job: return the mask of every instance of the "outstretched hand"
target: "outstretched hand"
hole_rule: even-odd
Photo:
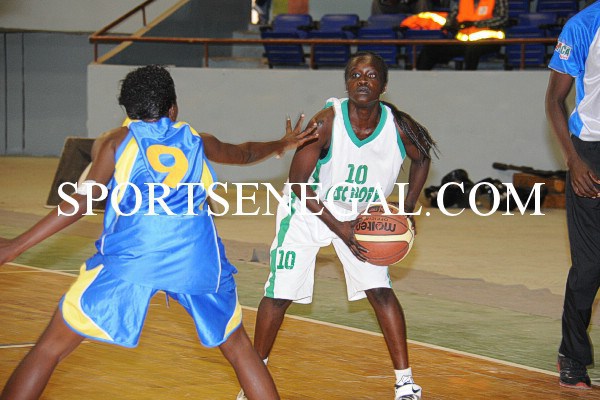
[[[286,121],[286,133],[281,140],[284,144],[284,147],[277,153],[276,157],[280,158],[286,151],[295,149],[301,146],[307,142],[315,139],[318,137],[317,128],[321,126],[323,122],[315,122],[309,125],[303,130],[301,131],[305,116],[302,113],[292,130],[291,118],[289,116]]]
[[[14,247],[14,241],[10,239],[0,238],[0,266],[13,260],[20,254]]]
[[[598,177],[582,159],[578,159],[569,166],[569,170],[571,185],[576,195],[581,197],[596,198],[600,198],[600,190],[596,185],[600,185],[600,180]]]

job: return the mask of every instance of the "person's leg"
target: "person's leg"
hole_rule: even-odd
[[[383,334],[395,369],[405,369],[409,367],[409,363],[406,336],[406,328],[403,310],[393,290],[389,288],[377,288],[365,291],[367,298],[374,310]]]
[[[484,55],[490,54],[499,51],[499,46],[495,45],[465,45],[465,70],[477,70],[479,64],[480,58]]]
[[[563,337],[560,349],[560,353],[585,365],[590,365],[593,361],[591,344],[587,331],[591,317],[592,307],[600,282],[600,244],[597,239],[600,235],[600,199],[592,199],[576,196],[571,186],[570,176],[567,176],[566,189],[566,202],[567,222],[572,263],[567,281],[563,314]],[[598,173],[600,168],[600,142],[585,142],[573,137],[573,143],[580,156]]]
[[[266,362],[273,347],[276,338],[284,318],[287,309],[292,301],[283,299],[274,299],[264,296],[259,305],[256,319],[254,337],[254,349],[262,363],[266,368]],[[239,400],[246,400],[250,397],[242,384],[242,388],[235,399]]]
[[[54,315],[48,326],[36,344],[20,363],[7,382],[0,398],[4,400],[15,400],[38,399],[44,390],[56,366],[79,345],[83,338],[70,329],[65,323],[61,314],[58,310]]]
[[[374,310],[386,342],[388,349],[395,371],[396,384],[395,385],[395,400],[417,400],[421,398],[422,389],[419,385],[415,384],[409,362],[406,333],[406,328],[404,314],[401,306],[392,288],[383,287],[365,290],[365,293]]]
[[[286,312],[292,301],[283,299],[276,299],[263,297],[259,305],[257,314],[254,337],[254,347],[263,361],[269,357]]]
[[[314,280],[315,259],[320,247],[331,243],[326,234],[322,239],[319,233],[324,230],[325,225],[315,216],[296,213],[298,205],[294,200],[289,210],[285,207],[286,202],[280,202],[277,212],[276,234],[270,250],[270,272],[264,287],[264,295],[259,305],[256,318],[254,338],[254,347],[258,354],[265,364],[270,354],[287,310],[293,300],[302,303],[310,303],[312,299]],[[246,400],[245,390],[241,390],[237,397],[238,400]]]
[[[464,55],[465,50],[463,45],[448,45],[444,46],[436,45],[427,45],[422,48],[417,58],[417,64],[416,66],[417,70],[431,70],[438,64],[443,64],[447,63],[455,57]]]
[[[280,399],[272,378],[264,364],[253,347],[251,342],[243,326],[241,324],[238,329],[232,333],[224,343],[219,346],[220,350],[233,367],[247,399],[253,399],[263,400]]]
[[[401,306],[392,288],[383,287],[365,290],[365,293],[374,310],[386,342],[388,349],[395,371],[396,384],[395,385],[395,400],[417,400],[421,398],[422,390],[420,386],[415,384],[409,362],[406,333],[406,328],[404,314]]]
[[[254,339],[254,346],[260,356],[264,360],[269,356],[282,323],[286,312],[292,301],[307,304],[312,301],[314,282],[315,260],[320,247],[331,244],[329,229],[314,215],[306,215],[297,212],[299,206],[297,198],[292,204],[291,210],[286,209],[285,202],[281,202],[278,207],[277,214],[276,234],[270,249],[270,272],[264,287],[264,295],[259,305],[256,320]]]
[[[571,186],[569,174],[566,183],[566,209],[572,265],[569,271],[566,286],[562,320],[562,338],[559,350],[558,364],[560,372],[560,385],[584,388],[589,388],[590,384],[586,366],[593,363],[593,351],[592,344],[587,331],[590,323],[592,312],[592,306],[600,284],[600,244],[597,239],[600,235],[600,199],[591,199],[576,196]],[[578,153],[597,173],[600,168],[600,144],[596,142],[585,142],[573,137],[574,145]]]

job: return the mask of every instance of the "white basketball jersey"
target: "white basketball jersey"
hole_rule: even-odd
[[[381,118],[375,130],[369,137],[362,140],[357,137],[351,125],[348,112],[348,99],[330,98],[326,106],[333,105],[335,113],[332,134],[328,153],[318,161],[309,181],[315,189],[319,197],[339,220],[353,218],[348,210],[352,210],[355,201],[357,211],[362,212],[368,204],[389,196],[394,188],[406,151],[395,125],[392,111],[381,103]]]

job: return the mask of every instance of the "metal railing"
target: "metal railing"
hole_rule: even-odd
[[[557,38],[517,38],[481,40],[474,42],[461,42],[454,39],[381,39],[377,40],[367,39],[317,39],[313,38],[301,39],[254,39],[232,38],[204,38],[182,37],[158,37],[133,35],[108,35],[108,31],[137,13],[142,12],[143,26],[147,27],[146,14],[146,7],[156,0],[148,0],[90,36],[89,40],[94,46],[94,61],[98,63],[98,45],[112,43],[167,43],[196,45],[203,46],[203,67],[209,67],[209,52],[210,46],[223,45],[253,45],[278,44],[283,45],[290,44],[310,46],[310,68],[316,68],[314,53],[315,45],[348,45],[352,46],[365,45],[391,45],[412,47],[412,56],[411,65],[416,68],[417,46],[438,45],[452,45],[461,44],[466,46],[473,45],[493,44],[501,46],[510,45],[520,45],[520,60],[519,69],[525,69],[525,45],[540,44],[551,45],[556,44]]]
[[[100,36],[104,35],[111,29],[117,26],[128,19],[130,17],[141,11],[142,16],[142,23],[144,27],[147,26],[146,11],[146,7],[155,2],[157,0],[148,0],[134,8],[114,21],[104,27],[98,31],[94,33],[91,37]]]

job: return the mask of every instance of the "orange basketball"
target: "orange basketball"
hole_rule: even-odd
[[[370,215],[361,215],[354,229],[356,239],[361,245],[370,251],[365,255],[370,263],[381,266],[387,266],[401,261],[411,250],[414,239],[414,230],[411,221],[404,215],[384,215],[385,209],[379,205],[369,207],[368,211]],[[394,214],[399,213],[398,208],[388,204],[390,211]]]

